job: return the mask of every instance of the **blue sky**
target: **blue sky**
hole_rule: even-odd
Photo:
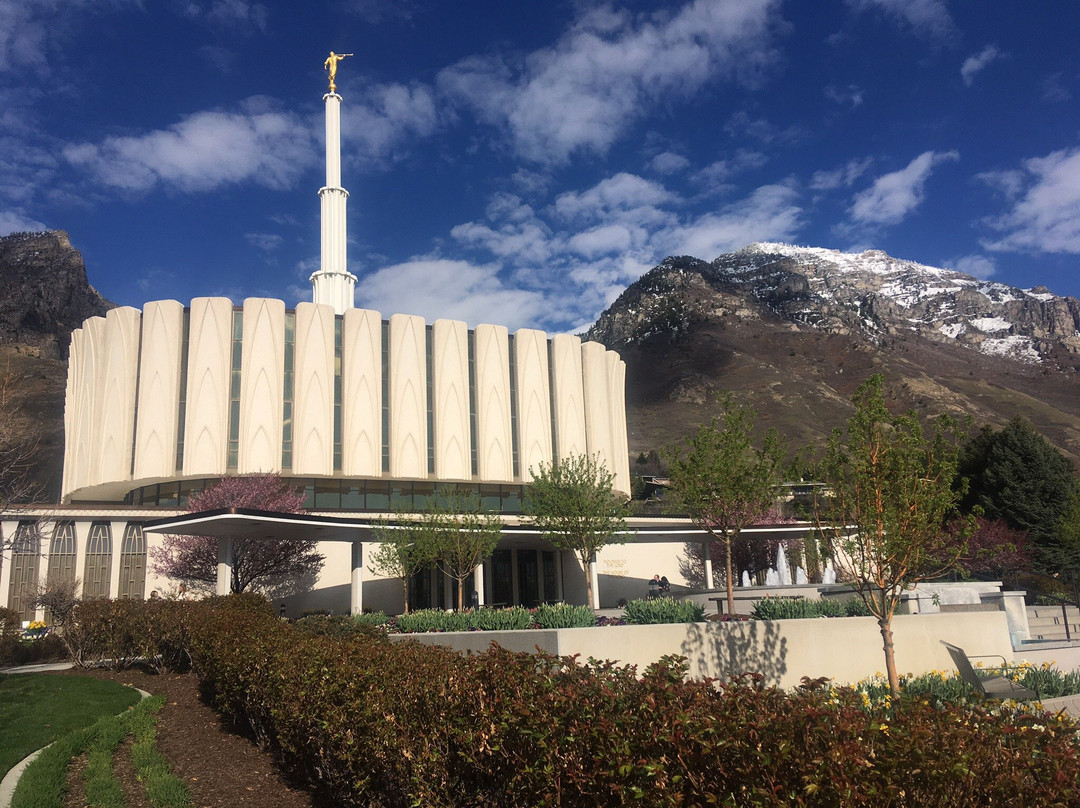
[[[1080,9],[1073,2],[957,0],[733,0],[605,3],[516,0],[309,0],[303,3],[238,0],[0,0],[0,234],[26,229],[65,228],[86,259],[91,282],[116,303],[140,306],[147,300],[208,295],[282,297],[290,304],[311,298],[307,277],[318,265],[325,59],[330,50],[357,54],[341,63],[337,84],[343,99],[343,184],[349,191],[349,263],[359,278],[356,304],[381,310],[568,331],[587,325],[631,282],[671,253],[710,259],[755,241],[774,240],[846,250],[871,249],[1016,285],[1080,296]]]

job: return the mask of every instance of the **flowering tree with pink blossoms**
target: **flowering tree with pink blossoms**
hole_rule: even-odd
[[[232,571],[231,592],[236,593],[247,591],[277,592],[307,578],[315,577],[324,565],[324,556],[317,552],[317,542],[284,538],[277,540],[253,539],[234,539],[232,550]],[[251,476],[228,476],[191,498],[188,505],[189,513],[233,507],[292,513],[303,513],[304,493],[285,484],[276,474],[262,474]],[[179,581],[193,590],[212,592],[217,580],[218,550],[219,540],[214,536],[166,535],[161,546],[150,550],[153,572]]]

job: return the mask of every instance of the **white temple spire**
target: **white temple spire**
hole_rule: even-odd
[[[340,124],[341,96],[337,94],[335,80],[338,61],[351,54],[336,54],[332,52],[324,65],[330,70],[330,92],[324,95],[326,135],[326,183],[319,191],[321,203],[321,256],[320,269],[309,277],[313,287],[313,303],[331,305],[338,315],[354,307],[354,288],[357,278],[347,270],[346,205],[348,193],[341,185]]]

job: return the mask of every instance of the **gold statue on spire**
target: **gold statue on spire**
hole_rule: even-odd
[[[329,91],[332,93],[336,91],[336,84],[335,82],[338,64],[344,58],[355,55],[351,53],[339,54],[331,51],[329,56],[324,63],[324,68],[328,69],[329,73]]]

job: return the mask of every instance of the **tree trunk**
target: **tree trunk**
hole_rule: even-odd
[[[888,619],[879,619],[879,626],[882,638],[886,665],[886,672],[891,693],[895,697],[899,695],[900,689],[895,659],[895,651],[891,626],[891,615]]]
[[[593,607],[593,602],[592,579],[590,566],[591,556],[589,561],[582,557],[582,559],[585,575],[587,599],[586,604],[591,610]]]
[[[406,575],[402,577],[403,585],[404,603],[403,614],[409,614],[409,605],[410,587],[409,583],[410,577]]]
[[[731,535],[725,531],[726,569],[726,589],[728,616],[734,615],[733,573],[732,566],[732,548]]]
[[[458,587],[457,594],[457,611],[459,612],[463,611],[463,601],[464,579],[457,578]]]

